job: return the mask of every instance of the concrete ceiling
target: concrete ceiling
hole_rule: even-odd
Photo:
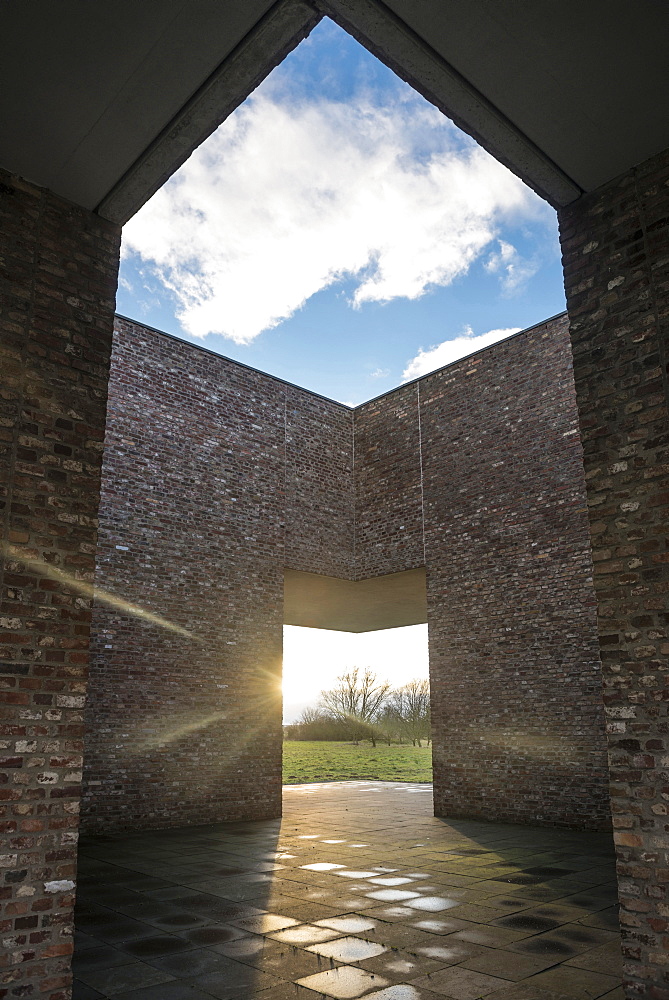
[[[669,145],[669,5],[663,0],[405,0],[243,0],[94,0],[8,0],[0,6],[0,166],[117,221],[125,221],[312,28],[324,11],[338,21],[554,204],[566,204]]]
[[[426,576],[424,567],[357,581],[353,581],[286,569],[284,576],[284,624],[352,632],[356,633],[427,623]]]

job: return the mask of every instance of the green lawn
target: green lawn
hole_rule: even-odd
[[[431,747],[414,747],[410,745],[379,745],[375,748],[368,743],[362,743],[356,747],[353,743],[315,741],[284,741],[283,746],[283,782],[287,784],[356,779],[371,779],[393,781],[432,782],[432,767]]]

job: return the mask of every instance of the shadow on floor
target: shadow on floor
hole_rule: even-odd
[[[73,1000],[116,997],[120,1000],[316,1000],[320,997],[386,1000],[550,1000],[596,998],[623,1000],[614,861],[611,835],[439,819],[432,816],[431,786],[367,781],[285,786],[283,820],[215,825],[84,840],[80,848]]]

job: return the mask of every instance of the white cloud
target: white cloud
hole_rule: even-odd
[[[479,350],[519,332],[522,328],[508,328],[491,330],[485,333],[475,336],[470,326],[466,326],[462,334],[450,340],[445,341],[426,350],[420,349],[418,353],[407,365],[403,373],[403,382],[413,379],[450,364]]]
[[[387,378],[390,374],[390,369],[386,368],[378,368],[370,373],[370,378]]]
[[[498,239],[499,251],[492,253],[484,265],[486,270],[490,273],[499,275],[503,292],[507,295],[516,294],[523,290],[528,281],[537,271],[540,266],[536,262],[523,258],[512,244]]]
[[[344,278],[354,278],[353,305],[421,296],[430,286],[450,284],[487,250],[504,220],[538,214],[542,202],[513,175],[458,131],[437,111],[417,98],[381,108],[360,97],[347,104],[317,98],[290,105],[265,85],[212,135],[124,229],[124,250],[137,252],[176,296],[179,319],[187,332],[200,338],[215,332],[245,344],[295,313],[311,295]]]

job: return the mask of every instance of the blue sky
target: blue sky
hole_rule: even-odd
[[[117,306],[118,312],[343,402],[355,404],[563,310],[564,301],[555,212],[331,21],[324,20],[126,226]]]

